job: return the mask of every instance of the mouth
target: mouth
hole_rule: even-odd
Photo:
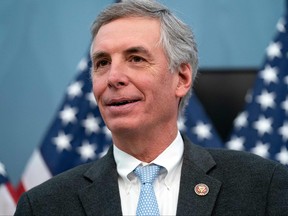
[[[111,107],[111,106],[114,107],[124,106],[125,105],[134,103],[140,101],[139,99],[121,99],[117,100],[112,100],[108,103],[106,104]]]

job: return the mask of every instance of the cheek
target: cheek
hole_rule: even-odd
[[[98,103],[98,91],[94,84],[93,85],[93,93],[97,103]]]
[[[105,84],[104,80],[98,77],[93,77],[92,79],[92,83],[93,93],[97,102],[98,102],[105,88]]]

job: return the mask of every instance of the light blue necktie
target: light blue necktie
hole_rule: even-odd
[[[153,164],[145,166],[138,166],[133,172],[137,175],[141,182],[141,189],[137,208],[136,215],[139,216],[148,216],[160,215],[158,205],[153,187],[153,183],[159,174],[160,168],[160,166]]]

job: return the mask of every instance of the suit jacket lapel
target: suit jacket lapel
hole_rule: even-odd
[[[181,178],[179,196],[177,210],[177,215],[211,215],[219,192],[221,186],[221,182],[207,174],[216,164],[209,152],[200,146],[192,145],[187,138],[183,137],[185,147],[183,161]],[[204,196],[200,196],[195,193],[194,188],[198,183],[205,183],[209,188],[209,193]]]
[[[113,155],[112,146],[106,156],[97,162],[84,174],[84,178],[91,182],[91,184],[79,192],[79,197],[81,201],[86,213],[88,216],[101,215],[122,215],[121,204],[118,185],[116,166]]]
[[[209,152],[202,147],[191,144],[187,138],[183,137],[185,146],[180,186],[179,196],[177,210],[177,215],[211,215],[221,186],[221,182],[207,174],[216,164]],[[79,198],[87,215],[89,216],[96,215],[122,215],[120,195],[118,185],[118,178],[115,161],[113,155],[112,146],[105,157],[94,163],[88,171],[83,176],[90,182],[87,187],[79,191]],[[194,188],[198,183],[205,183],[209,188],[209,193],[205,196],[199,196],[195,193]]]

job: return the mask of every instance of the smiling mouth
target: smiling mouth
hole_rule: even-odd
[[[124,100],[122,101],[117,101],[109,103],[108,106],[121,106],[137,102],[140,100]]]

